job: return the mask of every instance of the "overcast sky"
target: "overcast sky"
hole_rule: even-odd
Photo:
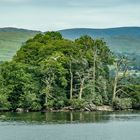
[[[111,27],[130,26],[140,26],[140,0],[0,0],[0,27],[14,27],[32,29],[45,31],[50,30],[56,30],[70,28],[107,28]]]

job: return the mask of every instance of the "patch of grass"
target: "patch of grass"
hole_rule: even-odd
[[[30,38],[31,38],[38,32],[34,31],[20,29],[8,28],[3,28],[5,29],[0,29],[0,61],[8,61],[12,59],[13,55],[15,55],[16,51],[21,47],[22,43],[23,43]]]

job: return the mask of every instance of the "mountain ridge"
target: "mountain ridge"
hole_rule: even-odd
[[[140,27],[136,26],[131,26],[133,27],[123,27],[103,28],[74,28],[68,29],[58,30],[63,36],[65,38],[74,40],[82,35],[89,35],[94,38],[100,38],[107,42],[107,44],[110,48],[113,51],[119,53],[132,53],[140,55]],[[0,28],[0,61],[11,60],[11,59],[16,52],[21,46],[23,42],[24,42],[28,39],[34,37],[35,34],[39,33],[43,33],[44,32],[34,30],[30,30],[26,29],[11,27],[3,27],[5,28]]]
[[[104,39],[104,41],[106,41],[108,46],[109,46],[111,50],[118,53],[122,52],[131,53],[136,53],[140,54],[140,27],[118,27],[120,28],[116,28],[100,29],[78,28],[62,30],[58,30],[62,33],[62,35],[68,39],[75,39],[81,36],[82,35],[87,35],[85,34],[92,36],[93,38],[97,38]],[[133,45],[133,49],[132,47]]]

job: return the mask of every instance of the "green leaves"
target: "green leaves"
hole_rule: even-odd
[[[18,107],[29,110],[39,110],[43,108],[47,109],[52,108],[58,109],[63,107],[67,105],[70,105],[78,109],[82,108],[85,104],[85,103],[92,102],[97,105],[108,104],[110,103],[110,92],[112,88],[111,82],[109,78],[109,66],[113,64],[114,58],[111,52],[104,41],[100,39],[94,39],[89,36],[83,36],[73,41],[65,39],[62,36],[59,32],[48,32],[41,34],[37,34],[34,38],[27,41],[16,54],[11,62],[5,62],[0,65],[0,108],[7,108],[15,111]],[[139,97],[135,94],[136,99],[132,101],[139,101]],[[69,103],[70,97],[71,99]]]
[[[26,109],[27,110],[31,110],[36,111],[41,109],[42,108],[40,104],[39,100],[36,94],[34,93],[30,93],[29,91],[20,96],[19,103],[19,107],[22,108]]]

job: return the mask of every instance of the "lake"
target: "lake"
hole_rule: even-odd
[[[140,140],[140,112],[136,111],[132,111],[134,112],[57,112],[51,113],[53,112],[43,113],[39,112],[33,113],[0,113],[0,140]]]

